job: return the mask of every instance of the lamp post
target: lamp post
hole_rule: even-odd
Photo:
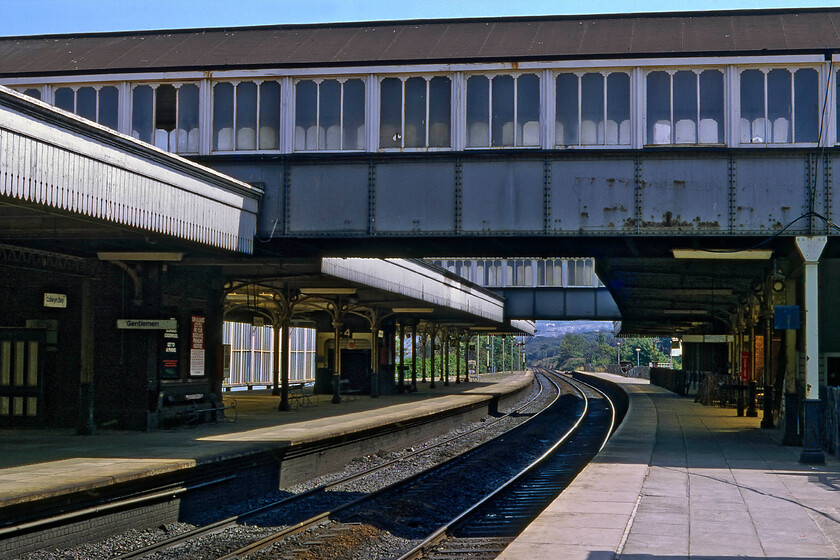
[[[617,347],[617,365],[619,369],[618,373],[621,373],[621,369],[620,350],[621,343],[620,341],[616,341]]]
[[[640,365],[640,354],[641,348],[637,347],[635,350],[637,354],[637,367],[641,366]]]

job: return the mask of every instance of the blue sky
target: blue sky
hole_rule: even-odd
[[[596,3],[588,0],[43,0],[0,0],[0,36],[150,29],[159,29],[353,21],[365,21],[424,18],[643,12],[836,6],[838,0],[726,0],[606,0]]]

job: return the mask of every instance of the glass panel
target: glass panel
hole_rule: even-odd
[[[745,143],[761,143],[765,142],[764,109],[764,74],[759,70],[747,70],[741,73],[740,96],[741,111],[740,118],[740,142]]]
[[[169,131],[175,130],[176,124],[176,90],[173,85],[166,84],[156,87],[155,112],[155,129]]]
[[[198,88],[195,84],[182,85],[177,91],[178,101],[177,111],[178,125],[177,130],[169,132],[169,149],[178,152],[198,152],[198,144],[199,140],[198,133]]]
[[[33,417],[37,416],[37,397],[27,397],[26,402],[26,416]]]
[[[573,74],[559,74],[556,80],[556,103],[555,144],[561,146],[575,145],[579,143],[578,130],[578,77]]]
[[[765,138],[774,143],[790,143],[792,132],[791,128],[792,108],[791,75],[789,71],[782,69],[775,69],[770,71],[767,77],[767,117]]]
[[[697,75],[690,71],[677,71],[673,77],[673,112],[674,130],[673,139],[676,144],[693,144],[697,142]]]
[[[233,100],[234,92],[233,85],[229,83],[217,83],[213,89],[213,149],[223,151],[233,151],[235,146],[233,127]]]
[[[343,145],[343,149],[348,150],[364,150],[366,145],[365,138],[365,86],[363,80],[347,80],[344,85],[343,129],[344,127]]]
[[[99,89],[98,114],[98,119],[100,124],[104,125],[116,130],[119,126],[118,114],[119,104],[119,97],[117,88],[113,86],[106,86]]]
[[[401,131],[402,87],[402,83],[400,79],[396,78],[387,78],[381,81],[380,94],[380,147],[385,148],[396,148],[401,147]]]
[[[256,150],[256,133],[257,87],[255,83],[249,81],[238,83],[236,91],[236,113],[235,111],[236,147],[237,150]]]
[[[410,78],[405,83],[405,117],[404,140],[404,147],[426,147],[426,80],[422,78]]]
[[[23,416],[23,397],[13,397],[12,402],[12,416]]]
[[[318,149],[341,150],[341,84],[336,80],[324,80],[319,87],[319,132]]]
[[[133,92],[132,115],[132,128],[131,135],[136,138],[146,142],[151,143],[152,137],[152,114],[153,98],[151,86],[139,86],[134,88]]]
[[[14,375],[13,386],[21,387],[24,386],[24,376],[25,354],[25,342],[21,341],[17,341],[14,345],[15,346]]]
[[[631,144],[630,116],[630,82],[629,75],[625,73],[611,73],[607,79],[607,109],[606,144]]]
[[[471,76],[467,81],[467,147],[485,147],[489,145],[489,79],[485,76]]]
[[[801,69],[796,72],[794,77],[795,115],[795,121],[794,142],[817,142],[819,134],[819,91],[817,70],[811,69]]]
[[[580,143],[585,145],[604,144],[604,76],[598,73],[586,73],[581,80],[581,110]]]
[[[82,117],[92,121],[96,121],[97,97],[96,90],[91,87],[83,87],[78,89],[77,96],[76,113]]]
[[[492,83],[492,146],[514,146],[514,80],[511,75],[494,76]]]
[[[10,416],[10,398],[6,396],[0,396],[0,416]]]
[[[295,150],[313,150],[317,149],[317,129],[316,125],[317,109],[317,85],[312,81],[301,81],[296,85],[295,124]]]
[[[11,341],[0,341],[0,385],[6,386],[10,385],[11,375]]]
[[[260,84],[259,137],[259,149],[264,150],[275,150],[279,148],[280,103],[280,83],[273,81],[267,81]]]
[[[546,264],[547,264],[545,260],[537,260],[537,286],[546,286]]]
[[[38,385],[38,341],[30,341],[28,345],[27,375],[26,384],[31,387],[34,387]]]
[[[31,89],[26,89],[24,92],[25,95],[32,97],[39,100],[41,99],[41,93],[40,89],[30,88]]]
[[[666,71],[650,72],[647,77],[647,144],[670,144],[672,140],[671,129],[671,119],[670,106],[671,94],[670,89],[671,85],[670,76]]]
[[[436,147],[449,147],[451,144],[451,136],[450,132],[451,126],[451,82],[449,78],[445,77],[435,77],[429,83],[429,118],[430,122],[429,131],[429,146]]]
[[[70,88],[64,87],[56,90],[55,93],[55,106],[62,109],[72,112],[74,111],[75,99],[75,92]]]
[[[700,119],[698,135],[698,142],[708,144],[724,143],[724,131],[723,127],[724,119],[724,105],[723,76],[722,72],[715,70],[706,70],[701,73],[699,78],[700,86]]]
[[[526,146],[540,146],[540,103],[539,80],[538,76],[533,74],[526,74],[518,77],[517,82],[517,145]]]

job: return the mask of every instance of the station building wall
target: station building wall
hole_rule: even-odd
[[[115,267],[103,265],[92,279],[93,337],[93,418],[96,428],[129,429],[152,429],[160,424],[161,403],[188,394],[221,394],[220,358],[213,349],[221,349],[222,322],[220,280],[210,270],[176,269],[144,275],[142,305],[134,305],[134,288],[129,277]],[[0,367],[5,373],[0,372],[0,426],[41,426],[62,428],[73,427],[79,422],[82,360],[83,279],[78,276],[43,270],[28,270],[15,267],[0,267]],[[176,318],[178,322],[176,345],[177,365],[168,378],[163,365],[165,342],[163,330],[118,330],[117,319]],[[204,376],[190,376],[190,328],[192,316],[205,317]],[[66,294],[66,308],[44,307],[44,293]],[[28,369],[33,359],[29,348],[37,349],[37,386],[31,386]],[[26,369],[16,367],[16,360],[25,353]],[[35,340],[35,345],[19,344],[20,336]]]

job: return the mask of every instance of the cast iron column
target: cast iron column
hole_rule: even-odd
[[[405,376],[405,366],[404,362],[405,356],[405,325],[402,320],[399,325],[398,335],[399,337],[399,349],[400,357],[398,369],[398,386],[397,391],[399,395],[405,392],[404,378]]]
[[[430,334],[430,382],[429,389],[436,389],[435,378],[435,343],[436,329],[433,328]]]
[[[340,385],[341,363],[340,335],[341,335],[340,329],[342,325],[340,320],[336,319],[333,323],[334,329],[334,364],[333,381],[334,389],[332,403],[337,404],[341,404]]]
[[[827,237],[823,236],[796,237],[797,247],[805,262],[805,352],[806,356],[805,365],[806,369],[804,411],[804,427],[803,450],[800,457],[801,463],[823,464],[825,459],[820,442],[821,427],[819,389],[819,353],[818,268],[818,261],[827,242]]]
[[[289,401],[289,375],[290,325],[290,318],[287,313],[283,318],[281,328],[278,334],[282,336],[282,348],[279,342],[279,335],[275,341],[275,347],[276,351],[282,352],[280,359],[281,387],[280,393],[281,399],[279,406],[279,410],[284,411],[288,411],[291,409]]]
[[[412,370],[411,377],[411,390],[416,392],[417,388],[417,371],[416,367],[417,357],[416,349],[417,345],[417,328],[416,322],[411,325],[411,338],[412,336],[411,353],[412,362],[411,369]]]

